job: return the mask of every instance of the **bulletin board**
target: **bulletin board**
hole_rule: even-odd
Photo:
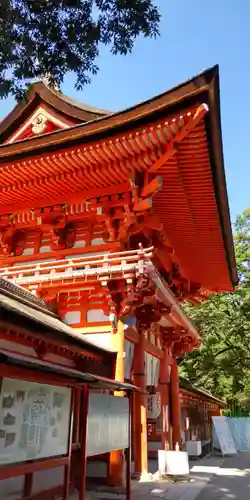
[[[94,456],[114,451],[128,448],[129,444],[129,402],[127,397],[123,397],[108,395],[94,393],[90,393],[89,398],[89,407],[87,423],[87,434],[86,453],[87,457]]]
[[[58,456],[67,455],[68,451],[68,446],[71,408],[71,389],[66,387],[43,384],[12,379],[5,378],[0,381],[0,465],[3,465]]]

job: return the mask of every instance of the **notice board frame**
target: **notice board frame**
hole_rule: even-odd
[[[32,476],[34,472],[55,468],[63,466],[64,467],[63,500],[68,500],[69,496],[70,470],[72,451],[73,421],[75,390],[75,381],[56,374],[47,373],[36,370],[27,370],[22,367],[14,366],[9,366],[6,364],[0,364],[0,379],[6,378],[11,379],[19,379],[25,381],[55,386],[67,387],[71,388],[71,399],[69,425],[68,440],[67,453],[66,455],[34,460],[18,463],[12,463],[0,466],[0,481],[2,480],[24,475],[25,477],[23,497],[27,497],[31,495],[32,487]]]
[[[85,500],[86,492],[87,464],[87,431],[88,415],[90,388],[85,384],[83,387],[83,400],[81,416],[82,429],[81,436],[81,477],[79,493],[79,500]],[[132,421],[131,417],[132,413],[132,400],[133,392],[128,391],[126,396],[124,396],[128,398],[128,448],[124,449],[126,462],[126,500],[131,500],[131,475],[132,449],[131,445],[132,445],[131,439],[132,435]]]
[[[72,376],[66,376],[56,373],[47,372],[37,369],[32,369],[21,366],[9,365],[4,363],[0,363],[0,378],[10,378],[23,380],[56,386],[72,387],[72,393],[68,452],[67,456],[48,458],[16,464],[0,465],[0,481],[9,478],[24,475],[25,479],[23,491],[23,498],[31,498],[33,472],[64,466],[64,478],[62,500],[69,500],[70,472],[72,453],[73,429],[73,422],[75,403],[81,412],[79,420],[77,423],[78,433],[80,421],[82,429],[80,442],[81,446],[81,464],[82,470],[81,481],[79,491],[79,500],[85,500],[86,496],[86,468],[87,464],[86,449],[86,438],[89,397],[90,388],[87,381],[85,382]],[[128,448],[124,450],[126,459],[126,500],[131,500],[131,426],[132,396],[134,391],[140,391],[134,386],[99,377],[95,380],[99,380],[111,393],[121,391],[129,400],[129,405],[128,409],[129,415],[129,431]],[[82,406],[79,404],[81,400],[80,394],[77,395],[79,389],[83,396]]]

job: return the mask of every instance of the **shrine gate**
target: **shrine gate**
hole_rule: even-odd
[[[148,387],[160,387],[161,445],[163,449],[174,448],[180,441],[181,418],[177,357],[200,346],[200,334],[182,310],[182,303],[187,300],[198,306],[213,293],[233,291],[237,278],[224,169],[221,131],[218,70],[217,66],[167,92],[121,112],[113,113],[78,104],[42,82],[31,85],[24,99],[0,124],[0,275],[30,291],[52,307],[62,320],[78,334],[116,352],[113,378],[120,382],[129,381],[141,390],[133,395],[132,435],[135,471],[139,474],[147,470],[147,409]],[[118,450],[110,452],[108,458],[109,483],[114,485],[122,482],[124,455]],[[81,360],[75,359],[75,368],[81,368]]]

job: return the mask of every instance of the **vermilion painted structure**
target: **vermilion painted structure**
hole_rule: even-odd
[[[124,395],[130,399],[131,392],[136,387],[113,380],[116,361],[116,352],[101,348],[63,323],[43,301],[22,288],[1,278],[0,283],[0,416],[1,426],[0,437],[1,441],[0,454],[0,499],[4,500],[16,498],[34,500],[61,498],[65,500],[69,500],[70,488],[79,490],[79,500],[84,500],[86,487],[87,446],[93,437],[87,432],[87,424],[90,414],[89,409],[90,393],[98,392],[98,399],[102,398],[103,392],[123,391]],[[54,399],[52,404],[48,393],[53,388],[57,398],[64,394],[60,391],[70,391],[68,406],[61,407],[63,413],[55,419],[55,412],[60,411]],[[126,499],[130,500],[130,439],[128,439],[127,462]],[[49,432],[52,427],[56,433],[49,436],[49,451],[45,451],[40,457],[42,446],[46,447],[46,441],[43,437],[43,431]],[[65,440],[65,446],[62,452],[58,439],[59,427],[68,412],[68,419],[63,424],[60,440]],[[28,455],[35,450],[39,457],[35,459]],[[82,472],[78,478],[76,463]],[[54,422],[44,420],[48,415]],[[22,456],[28,456],[27,460],[23,461]],[[98,414],[94,416],[98,422]],[[132,421],[128,414],[128,422]]]
[[[80,334],[96,339],[100,345],[111,346],[117,353],[115,376],[117,380],[130,380],[143,391],[134,395],[133,408],[133,431],[135,470],[139,473],[147,469],[147,386],[161,386],[162,448],[174,447],[180,440],[180,405],[177,357],[199,345],[199,335],[180,307],[185,299],[197,304],[217,291],[232,291],[237,279],[224,171],[220,116],[218,67],[214,67],[189,81],[157,97],[121,112],[111,113],[79,105],[39,82],[31,86],[25,98],[0,125],[1,142],[0,151],[0,262],[2,275],[35,293],[55,308],[62,319]],[[121,482],[123,456],[118,450],[109,455],[109,479],[112,484]]]
[[[221,415],[221,411],[227,406],[225,402],[215,397],[210,393],[204,389],[200,389],[193,386],[186,380],[181,378],[180,383],[181,426],[181,445],[185,449],[187,441],[200,441],[201,445],[202,455],[211,450],[212,442],[212,417]],[[161,447],[161,430],[160,407],[160,387],[158,387],[156,392],[149,396],[148,405],[148,446],[149,456],[153,457],[157,457],[158,451]]]

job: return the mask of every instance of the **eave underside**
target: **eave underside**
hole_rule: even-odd
[[[217,205],[215,197],[204,119],[188,136],[178,147],[178,152],[161,168],[160,172],[163,177],[163,187],[156,195],[153,201],[154,212],[163,223],[166,233],[187,276],[192,276],[193,282],[202,283],[208,290],[223,291],[232,290],[225,254],[224,245],[220,228]]]
[[[130,188],[127,181],[138,173],[153,176],[154,170],[163,177],[163,185],[153,200],[153,212],[158,216],[177,258],[185,278],[201,284],[203,288],[213,291],[232,291],[232,286],[221,229],[214,189],[209,150],[206,132],[205,115],[197,121],[199,107],[195,106],[183,113],[161,120],[142,129],[136,129],[127,134],[77,148],[73,148],[3,165],[1,170],[0,185],[1,192],[0,213],[17,212],[22,208],[32,208],[37,205],[46,205],[54,203],[63,203],[75,200],[81,203],[90,198]]]

